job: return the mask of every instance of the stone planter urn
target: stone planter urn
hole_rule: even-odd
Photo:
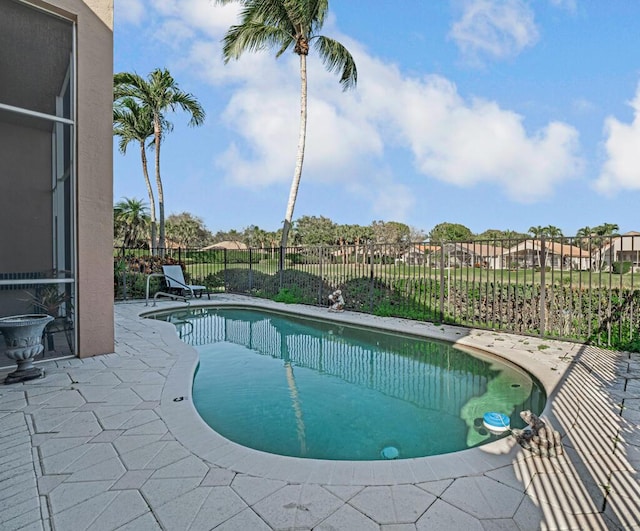
[[[19,315],[0,318],[0,329],[6,346],[4,352],[8,357],[17,363],[17,370],[7,376],[4,383],[9,384],[25,381],[42,377],[45,374],[43,370],[33,365],[33,358],[44,351],[42,340],[44,329],[55,318],[45,314],[31,314],[29,315]]]

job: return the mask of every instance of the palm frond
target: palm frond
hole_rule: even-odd
[[[178,106],[184,111],[190,114],[191,116],[189,123],[190,126],[195,126],[200,125],[204,122],[205,116],[205,112],[203,108],[194,96],[188,93],[181,91],[177,91],[173,93],[171,100],[171,107],[174,108]]]
[[[123,154],[126,154],[126,150],[130,141],[136,141],[143,144],[149,137],[153,136],[153,129],[152,116],[148,109],[139,105],[133,98],[125,97],[120,100],[114,105],[113,112],[114,135],[119,136],[118,147]]]
[[[341,75],[340,82],[344,90],[352,88],[357,84],[357,70],[355,62],[349,51],[340,43],[336,40],[321,36],[314,37],[314,46],[317,50],[327,70],[337,73]]]
[[[248,23],[231,27],[226,34],[223,40],[223,56],[226,63],[233,59],[237,59],[246,51],[254,52],[278,46],[279,50],[278,55],[280,55],[295,42],[293,37],[288,33],[274,26],[268,26],[261,23],[248,22]]]

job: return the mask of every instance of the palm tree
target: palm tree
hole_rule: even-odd
[[[535,238],[540,238],[544,236],[546,232],[544,227],[543,227],[539,225],[537,226],[533,226],[528,229],[528,232]]]
[[[147,108],[141,106],[134,100],[130,98],[124,98],[114,106],[113,115],[114,135],[120,137],[118,144],[119,150],[122,154],[126,154],[127,148],[130,142],[135,141],[139,143],[143,174],[149,198],[150,212],[150,250],[154,255],[157,244],[157,228],[155,202],[153,190],[149,176],[146,151],[146,142],[154,133],[152,117]]]
[[[563,234],[561,229],[557,227],[552,225],[547,225],[549,226],[544,227],[544,234],[548,237],[553,239],[554,238],[560,238],[564,235]]]
[[[118,236],[122,237],[122,243],[124,247],[131,248],[135,248],[141,245],[146,239],[146,231],[149,222],[148,209],[142,200],[126,197],[114,205],[114,228]]]
[[[537,226],[533,226],[529,228],[528,232],[535,238],[543,238],[546,234],[546,228],[539,225]],[[542,262],[541,251],[538,247],[536,250],[536,246],[535,242],[536,241],[532,242],[534,250],[535,248],[538,259],[538,266],[542,268]]]
[[[312,42],[326,68],[330,71],[341,73],[340,82],[345,90],[354,87],[357,81],[357,69],[353,58],[347,49],[337,41],[317,34],[321,29],[328,11],[328,0],[215,0],[219,4],[225,5],[234,2],[241,3],[240,24],[231,26],[223,40],[223,56],[226,64],[230,59],[237,59],[246,51],[256,51],[268,48],[276,48],[276,58],[291,48],[299,56],[301,88],[301,105],[299,137],[296,163],[284,220],[281,243],[282,248],[286,247],[301,176],[305,149],[307,116],[307,72],[306,59]],[[281,268],[283,267],[283,253],[281,253]]]
[[[613,237],[618,235],[619,228],[618,224],[612,223],[604,223],[593,228],[595,236],[593,239],[593,245],[597,248],[602,249],[608,242],[609,246]],[[605,254],[601,252],[600,270],[604,267]]]
[[[592,245],[591,239],[594,233],[594,229],[590,226],[586,226],[579,229],[576,233],[576,239],[575,241],[576,245],[585,250],[590,249]]]
[[[122,72],[114,75],[114,97],[117,102],[130,98],[150,113],[153,125],[156,183],[158,196],[159,218],[159,228],[158,247],[162,253],[165,246],[165,231],[164,196],[160,168],[160,148],[164,133],[171,131],[172,126],[164,114],[168,111],[175,111],[177,106],[191,115],[189,126],[202,125],[205,117],[205,112],[194,96],[181,90],[176,82],[167,69],[161,69],[157,68],[148,75],[147,80],[135,73]]]
[[[618,234],[619,228],[618,224],[613,223],[604,223],[594,228],[595,233],[600,236],[617,236]]]

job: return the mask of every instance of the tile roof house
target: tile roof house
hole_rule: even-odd
[[[501,255],[496,257],[494,267],[507,269],[515,267],[522,268],[527,268],[547,266],[557,269],[566,269],[587,270],[592,267],[592,255],[588,251],[573,245],[566,243],[528,239],[504,251]]]
[[[640,232],[631,231],[622,235],[613,237],[606,238],[601,248],[594,253],[594,261],[601,267],[606,269],[616,262],[630,262],[635,271],[640,267]]]
[[[455,265],[465,267],[484,267],[486,268],[493,267],[496,262],[496,257],[500,257],[504,251],[502,247],[489,244],[485,242],[454,242],[443,245],[443,249],[446,254],[445,259],[445,263],[449,265]]]

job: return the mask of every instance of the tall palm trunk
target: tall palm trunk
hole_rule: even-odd
[[[306,55],[301,53],[300,58],[301,94],[300,125],[298,147],[295,170],[290,190],[284,222],[281,244],[280,263],[280,270],[284,270],[284,254],[287,243],[288,234],[290,229],[302,171],[304,157],[306,138],[307,114],[307,78]]]
[[[145,141],[141,141],[140,144],[143,173],[149,198],[150,206],[150,250],[152,255],[156,253],[157,243],[156,239],[157,237],[156,214],[155,205],[155,200],[151,183],[148,171],[148,164],[144,142]]]
[[[163,257],[165,253],[165,224],[164,201],[163,189],[160,171],[160,149],[162,132],[158,115],[154,119],[154,130],[155,152],[155,162],[156,184],[158,192],[159,223],[158,252],[159,256]]]

